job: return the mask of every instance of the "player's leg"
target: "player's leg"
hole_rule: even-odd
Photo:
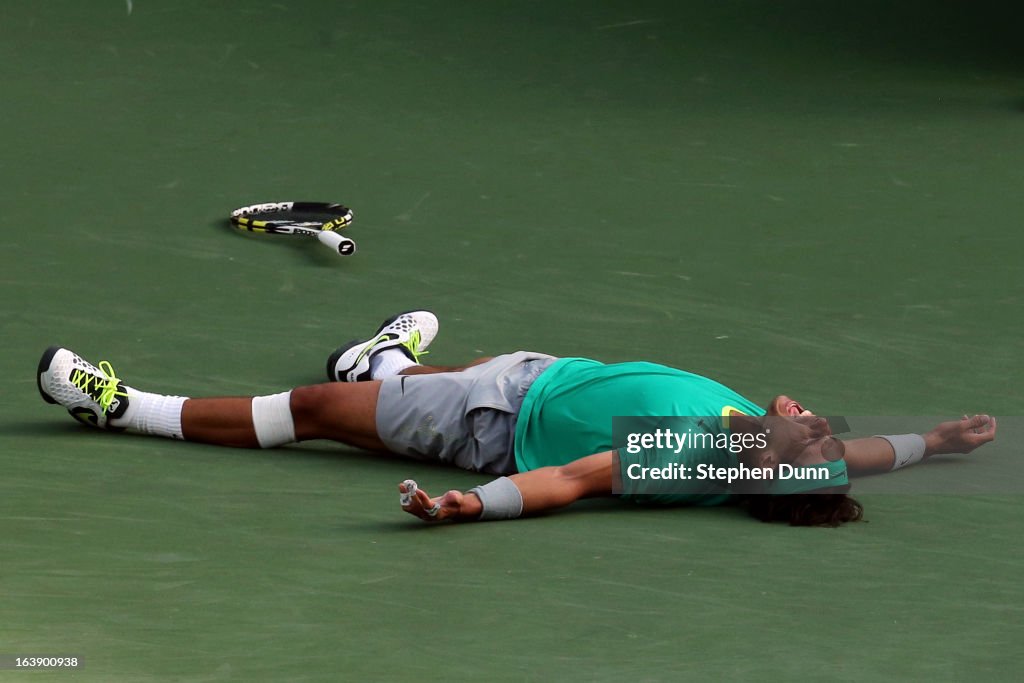
[[[194,399],[139,391],[124,384],[107,361],[96,367],[68,349],[51,347],[42,356],[37,376],[39,391],[46,401],[64,406],[73,417],[86,424],[115,431],[128,431],[229,446],[248,447],[271,447],[306,439],[331,439],[368,449],[381,450],[385,447],[376,434],[375,416],[379,382],[313,385],[274,395],[246,398],[206,398]]]
[[[185,440],[222,445],[246,447],[274,446],[292,442],[319,439],[334,440],[368,450],[387,450],[377,435],[375,418],[379,381],[354,384],[323,384],[300,387],[275,396],[244,398],[208,398],[190,399],[184,402],[181,415],[182,431]]]

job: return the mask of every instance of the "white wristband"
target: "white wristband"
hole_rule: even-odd
[[[521,516],[523,508],[523,500],[521,492],[512,480],[507,477],[502,477],[484,485],[472,488],[466,493],[473,493],[480,499],[482,508],[481,513],[478,519],[482,521],[493,520],[513,519]]]
[[[904,434],[902,435],[875,435],[887,440],[891,444],[895,455],[893,465],[890,472],[916,463],[922,460],[927,446],[924,439],[920,434]]]

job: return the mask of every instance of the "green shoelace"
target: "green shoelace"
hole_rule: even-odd
[[[421,342],[421,336],[418,330],[413,330],[410,334],[410,338],[408,342],[402,344],[412,355],[415,362],[419,363],[421,357],[429,354],[429,351],[420,351],[419,346]]]
[[[128,397],[127,391],[120,390],[121,380],[116,375],[112,366],[108,361],[100,361],[98,368],[103,377],[76,368],[71,375],[70,380],[73,385],[97,401],[103,413],[109,412],[110,406],[117,397]]]

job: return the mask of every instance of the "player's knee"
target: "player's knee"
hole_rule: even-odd
[[[295,388],[291,395],[291,411],[297,433],[300,440],[323,438],[349,440],[356,434],[375,431],[375,408],[380,382],[362,382],[357,383],[327,383]]]
[[[344,389],[344,385],[334,384],[319,384],[293,389],[291,396],[291,413],[297,429],[301,426],[316,426],[329,421],[331,413],[343,407],[338,404],[344,402],[344,392],[338,389]]]

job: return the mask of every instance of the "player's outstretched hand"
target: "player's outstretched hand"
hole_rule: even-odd
[[[926,458],[936,454],[955,453],[969,453],[983,444],[993,441],[996,433],[997,423],[995,418],[987,415],[976,415],[972,417],[965,416],[960,420],[940,423],[937,427],[923,435],[926,445]]]
[[[432,498],[423,490],[419,488],[415,481],[410,479],[399,484],[400,503],[403,510],[427,522],[436,522],[449,519],[458,519],[463,505],[464,497],[462,492],[455,490],[451,490],[437,498]]]

